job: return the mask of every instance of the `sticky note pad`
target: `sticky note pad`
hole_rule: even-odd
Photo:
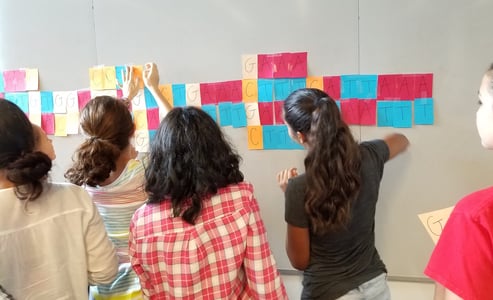
[[[257,55],[242,55],[242,78],[247,79],[256,79],[257,77],[258,72],[257,61]]]
[[[259,79],[257,83],[258,87],[258,101],[261,102],[269,102],[273,101],[273,97],[274,81],[270,79]]]
[[[201,103],[200,84],[196,83],[191,83],[193,84],[187,84],[185,85],[186,89],[186,104],[187,106],[191,106],[200,107]]]
[[[244,102],[258,102],[258,89],[257,80],[253,79],[246,79],[242,80],[242,98]]]
[[[359,123],[360,125],[373,126],[376,124],[376,100],[359,100],[359,119],[360,117]]]
[[[362,99],[375,99],[377,95],[377,75],[341,75],[341,99],[357,98]]]
[[[54,114],[52,113],[43,113],[41,116],[41,126],[44,131],[49,135],[53,135],[55,132],[55,127]]]
[[[434,95],[432,95],[433,87],[433,74],[416,74],[415,76],[414,89],[415,91],[414,98],[430,98]]]
[[[117,88],[119,88],[119,86],[123,85],[124,74],[126,69],[126,67],[124,66],[115,66],[115,70],[116,84],[118,85]]]
[[[414,123],[417,125],[430,125],[434,124],[434,110],[433,99],[431,98],[419,98],[414,100]]]
[[[28,91],[35,91],[39,89],[39,74],[38,69],[34,68],[29,68],[31,69],[24,69],[25,73],[25,89]]]
[[[6,99],[15,104],[25,113],[27,114],[29,111],[29,97],[27,92],[19,92],[15,93],[5,93],[5,99]]]
[[[216,105],[212,105],[211,104],[207,105],[203,105],[201,106],[202,110],[206,112],[216,123],[217,121],[217,109]]]
[[[216,93],[216,84],[214,83],[201,83],[200,86],[201,104],[204,105],[212,104],[216,104],[218,103]]]
[[[306,80],[306,87],[309,88],[315,88],[321,90],[323,90],[323,77],[316,77],[312,76],[314,77],[307,77]]]
[[[341,111],[343,120],[349,125],[355,125],[359,124],[360,120],[359,109],[360,100],[356,99],[349,99],[341,101]]]
[[[117,88],[116,83],[116,68],[113,66],[104,66],[103,69],[104,74],[103,87],[105,89],[115,89]]]
[[[186,106],[186,88],[185,84],[174,84],[172,85],[173,99],[173,106],[176,107],[182,107]]]
[[[276,79],[275,78],[274,83],[275,100],[285,100],[290,93],[291,91],[291,83],[289,79]]]
[[[41,97],[40,92],[36,91],[30,91],[32,92],[28,92],[28,98],[29,114],[41,114]]]
[[[24,70],[9,70],[3,72],[4,84],[4,88],[5,92],[12,92],[25,91],[25,86],[26,82],[25,81],[25,77],[26,75]]]
[[[54,91],[53,94],[53,102],[54,108],[53,112],[56,114],[65,114],[67,111],[67,96],[66,92],[58,91]]]
[[[65,114],[55,114],[55,136],[67,136],[67,115]]]
[[[104,70],[102,66],[98,66],[90,68],[89,69],[90,89],[93,90],[103,90],[104,88]]]
[[[40,91],[41,108],[41,112],[44,113],[52,113],[54,112],[53,93],[48,91],[42,91],[41,93]]]
[[[158,108],[157,102],[156,101],[154,97],[150,91],[149,91],[146,86],[144,89],[144,95],[146,106],[146,107],[151,109],[154,108]]]
[[[245,107],[247,123],[248,126],[254,126],[261,125],[260,118],[259,110],[259,106],[257,102],[253,102],[251,103],[245,103]]]
[[[247,128],[248,142],[248,149],[253,150],[259,150],[263,149],[263,141],[262,130],[262,126],[248,126]]]
[[[396,77],[396,91],[397,99],[404,100],[414,99],[415,93],[415,75],[411,75],[408,74],[404,75],[400,75]]]
[[[258,78],[273,78],[274,74],[274,67],[273,56],[268,54],[259,54],[257,57],[257,64]]]
[[[329,96],[335,100],[339,100],[341,97],[341,80],[340,76],[326,76],[324,77],[323,78],[323,88],[324,92],[328,94]]]
[[[307,77],[307,52],[299,52],[295,53],[291,53],[290,56],[290,64],[289,68],[290,74],[292,78],[296,78]]]
[[[275,125],[271,126],[267,125],[262,127],[263,131],[262,136],[263,134],[263,143],[264,149],[295,149],[304,149],[300,145],[291,140],[289,136],[287,126],[283,125]]]
[[[163,85],[159,85],[159,87],[158,87],[161,93],[164,97],[167,102],[170,106],[173,106],[173,98],[172,85],[170,84],[167,84]]]
[[[79,110],[82,111],[82,110],[91,99],[91,92],[88,90],[80,90],[78,91],[77,92],[78,102]]]
[[[148,152],[149,150],[149,141],[150,139],[148,130],[136,130],[135,133],[135,149],[139,152]]]
[[[134,121],[136,129],[137,130],[146,130],[148,129],[147,118],[147,114],[146,110],[137,110],[133,111],[133,113]]]
[[[412,102],[410,101],[394,101],[393,104],[393,127],[398,128],[411,128],[412,126]]]
[[[154,130],[158,128],[160,123],[159,113],[159,109],[156,107],[157,108],[153,108],[147,109],[147,128],[150,130]]]
[[[233,103],[231,108],[232,126],[235,128],[246,127],[247,125],[246,112],[244,103]]]
[[[220,126],[231,126],[232,124],[232,117],[231,113],[232,107],[232,103],[230,102],[223,102],[218,104],[219,112],[219,116]]]
[[[79,128],[79,112],[68,112],[66,115],[67,118],[66,123],[66,133],[69,134],[78,134]]]
[[[397,99],[398,97],[396,90],[397,86],[397,79],[400,75],[396,75],[388,74],[390,75],[383,74],[382,75],[378,75],[377,91],[377,95],[378,99],[386,100],[393,99]]]
[[[393,125],[393,113],[394,115],[393,108],[393,101],[377,101],[377,126],[382,127],[392,127]]]
[[[306,78],[294,78],[290,80],[291,82],[291,84],[290,93],[294,91],[302,88],[306,88]]]
[[[275,124],[284,124],[283,113],[283,111],[284,101],[274,101],[274,112]]]
[[[259,116],[261,125],[273,125],[274,123],[274,118],[273,103],[271,102],[259,102],[258,104],[259,112]]]

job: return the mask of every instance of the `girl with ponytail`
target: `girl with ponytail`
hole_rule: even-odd
[[[386,269],[376,250],[374,242],[374,217],[380,182],[383,174],[384,163],[406,149],[408,145],[408,139],[401,134],[388,135],[384,139],[359,143],[354,139],[348,126],[343,120],[335,101],[322,91],[308,88],[298,90],[289,95],[284,104],[283,115],[291,138],[305,147],[308,151],[304,161],[305,174],[298,175],[295,168],[283,170],[277,174],[278,183],[285,194],[285,219],[288,224],[286,250],[292,266],[304,272],[302,299],[354,299],[390,299],[390,295],[386,282]]]
[[[31,124],[22,110],[8,100],[0,99],[0,269],[0,284],[16,299],[34,298],[39,299],[88,299],[87,285],[109,283],[117,273],[117,259],[113,245],[108,238],[100,216],[87,193],[79,187],[69,184],[47,183],[46,179],[55,156],[51,142],[40,128]]]

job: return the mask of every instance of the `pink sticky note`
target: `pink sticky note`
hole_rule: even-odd
[[[394,100],[399,98],[396,91],[397,85],[397,79],[399,75],[378,75],[377,96],[378,99],[389,100]]]
[[[348,100],[343,100],[340,102],[341,106],[341,110],[343,119],[346,123],[350,125],[354,125],[359,124],[360,120],[359,113],[359,101],[361,100],[355,99],[346,99]]]
[[[79,90],[78,92],[77,90],[79,112],[80,112],[91,99],[91,91],[89,90]]]
[[[226,82],[220,82],[216,83],[216,92],[217,102],[231,102],[231,89],[230,82],[228,81]]]
[[[0,93],[0,98],[4,98],[4,94],[2,93]]]
[[[117,98],[122,98],[123,96],[123,91],[121,89],[117,89],[116,92]]]
[[[273,77],[276,78],[289,78],[291,74],[291,54],[289,53],[279,53],[281,54],[272,55],[273,71]]]
[[[259,102],[258,104],[260,121],[261,125],[274,125],[273,104],[272,102]]]
[[[148,129],[151,130],[157,129],[159,126],[160,121],[159,120],[159,109],[157,108],[147,109],[147,115]]]
[[[414,84],[415,90],[414,98],[431,98],[433,97],[432,93],[433,89],[433,74],[416,74],[415,76],[415,80]]]
[[[331,97],[335,100],[339,100],[340,98],[341,89],[340,76],[324,76],[323,79],[323,90]]]
[[[376,100],[358,100],[359,102],[359,124],[362,125],[367,125],[372,126],[376,125]]]
[[[275,124],[284,124],[283,113],[283,109],[284,101],[274,101],[274,108]]]
[[[41,126],[44,131],[49,135],[53,135],[55,132],[55,121],[54,114],[52,113],[41,114]]]
[[[242,81],[240,80],[234,80],[229,82],[230,94],[230,99],[233,103],[237,103],[242,101]]]
[[[216,84],[214,83],[201,83],[200,86],[201,103],[202,105],[213,104],[217,104],[216,89]]]
[[[291,59],[290,70],[291,76],[289,77],[296,78],[303,77],[307,77],[307,52],[300,52],[296,53],[291,53]]]
[[[414,82],[415,84],[415,77],[416,76],[407,74],[405,75],[401,75],[397,76],[396,87],[396,92],[399,100],[413,100],[415,95]]]
[[[260,54],[258,56],[258,78],[273,78],[274,73],[273,66],[273,59],[272,55]]]
[[[11,92],[24,91],[26,90],[25,85],[26,84],[25,79],[25,71],[23,70],[8,70],[10,71],[5,71],[3,72],[4,80],[4,88],[5,92]]]

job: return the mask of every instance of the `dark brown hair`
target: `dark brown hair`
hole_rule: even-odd
[[[106,180],[110,175],[111,171],[116,170],[116,162],[120,155],[122,150],[126,148],[129,144],[129,140],[135,130],[131,115],[125,103],[121,100],[108,96],[98,96],[88,102],[81,112],[80,121],[80,125],[87,138],[79,147],[74,154],[73,159],[73,165],[66,171],[65,176],[70,182],[79,185],[86,184],[90,186],[97,186]]]
[[[51,169],[52,165],[51,159],[45,154],[38,151],[34,151],[35,141],[33,129],[32,125],[22,110],[14,104],[7,100],[0,98],[0,170],[5,171],[7,180],[15,184],[15,192],[17,197],[22,200],[34,200],[38,198],[43,191],[43,182]]]
[[[226,139],[219,127],[207,113],[195,107],[188,107],[182,108],[178,107],[171,110],[161,122],[151,146],[149,165],[145,172],[145,189],[149,196],[148,203],[159,203],[163,201],[172,201],[173,215],[182,217],[186,222],[193,224],[200,213],[204,199],[217,193],[217,189],[243,181],[243,175],[239,169],[240,157]]]
[[[324,92],[317,89],[306,88],[297,90],[288,96],[284,104],[284,118],[287,123],[295,132],[299,132],[305,135],[309,146],[305,162],[307,184],[305,196],[305,209],[310,219],[312,231],[317,234],[322,234],[344,228],[351,218],[351,205],[358,195],[360,187],[360,176],[361,156],[358,143],[354,139],[347,124],[342,120],[339,110],[334,100]]]

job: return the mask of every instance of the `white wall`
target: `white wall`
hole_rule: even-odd
[[[389,281],[390,291],[391,289],[391,295],[393,300],[420,300],[433,299],[434,285],[430,283],[402,282],[398,281]],[[299,275],[282,275],[283,280],[289,297],[289,299],[299,299],[301,294],[302,286],[301,281],[303,276]]]

